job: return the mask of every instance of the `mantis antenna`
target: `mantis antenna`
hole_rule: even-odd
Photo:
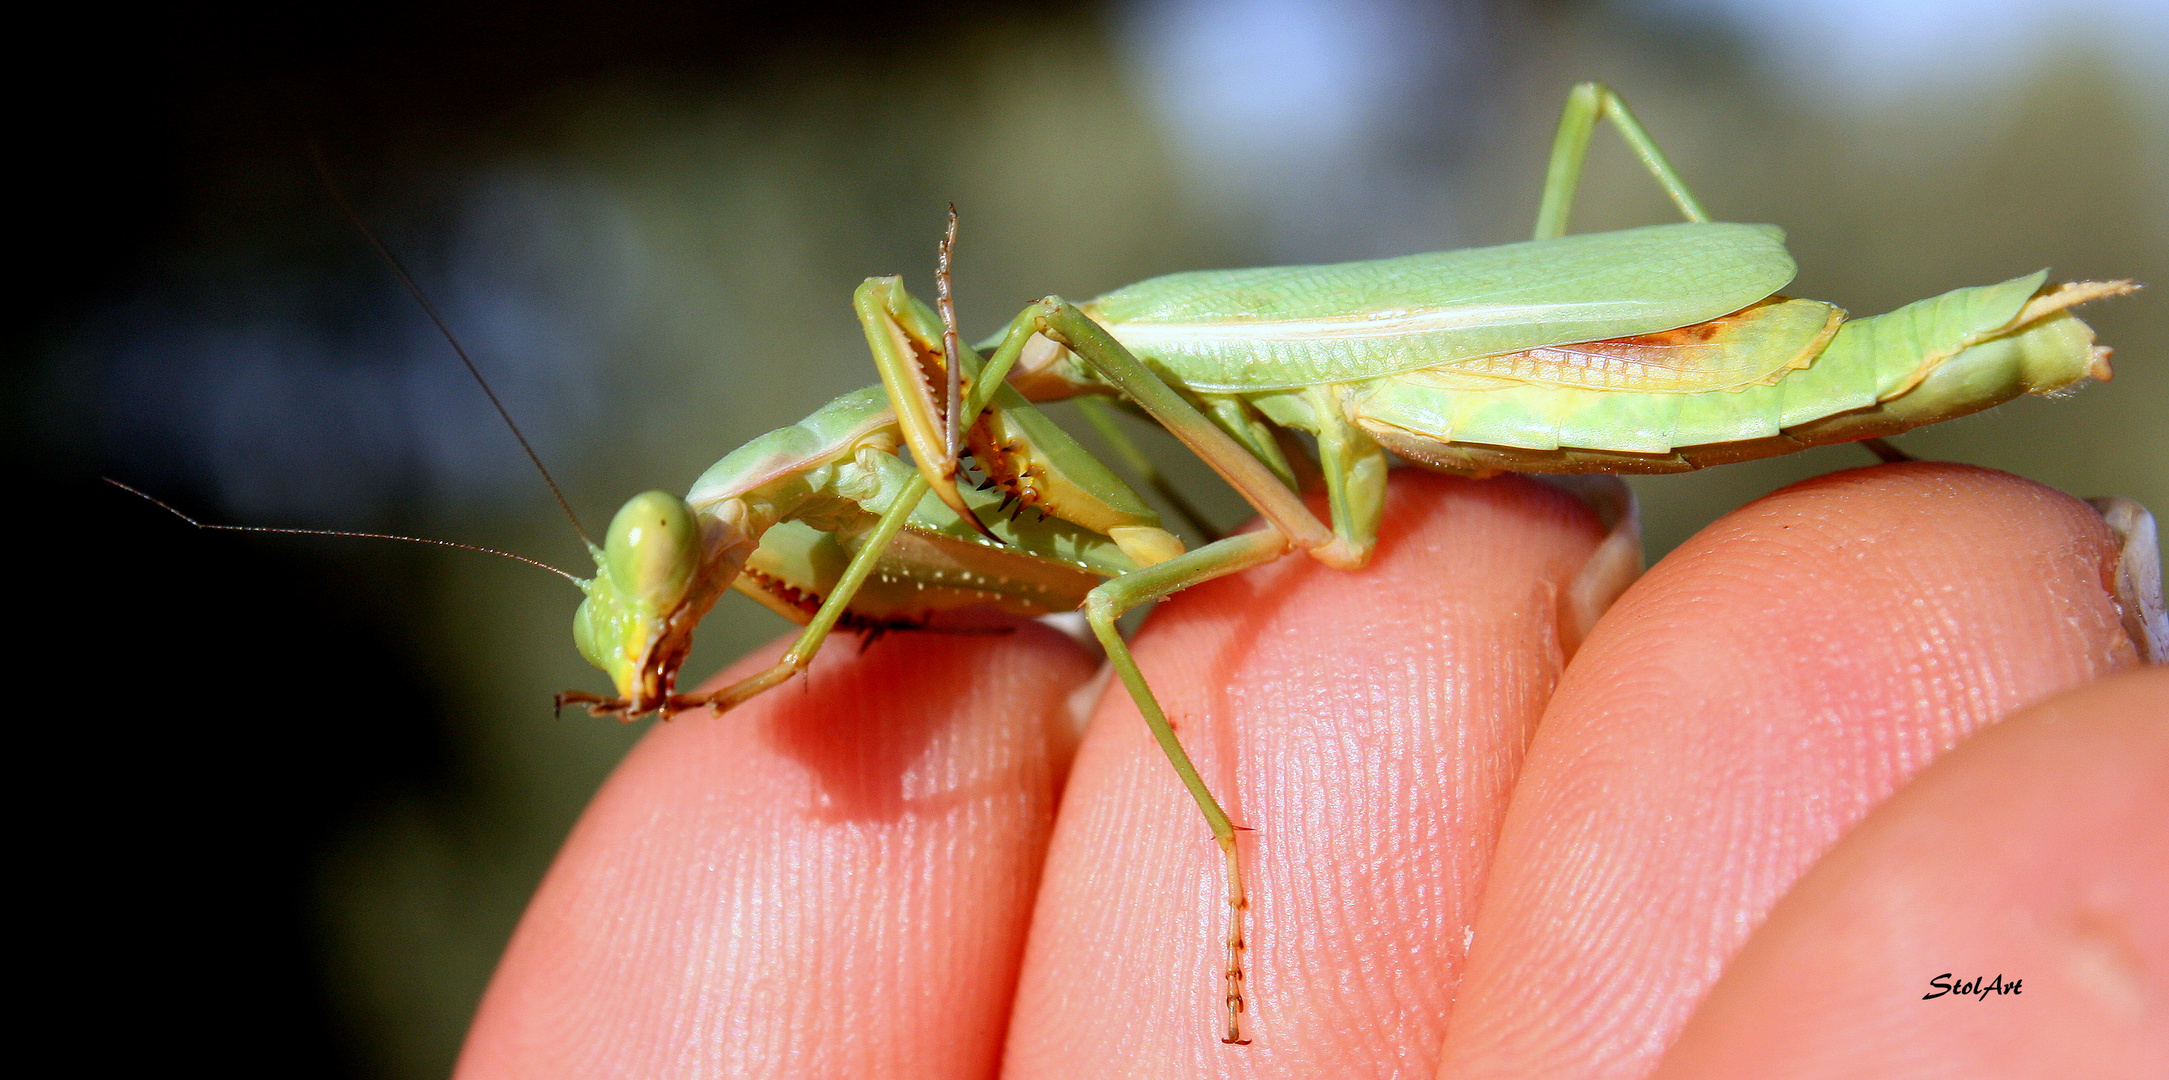
[[[349,223],[375,251],[440,332],[500,416],[551,491],[564,515],[590,549],[597,547],[582,526],[559,485],[444,318],[399,259],[366,224],[335,181],[319,145],[309,143],[312,162],[323,185]],[[144,492],[107,476],[105,482],[156,505],[196,528],[207,530],[389,540],[458,549],[506,558],[551,572],[584,589],[587,583],[571,573],[535,559],[495,549],[446,540],[355,531],[231,525],[205,523]]]
[[[525,452],[552,493],[565,516],[590,549],[596,546],[584,529],[560,487],[446,321],[403,264],[364,221],[333,178],[320,146],[313,141],[309,144],[312,160],[320,179],[347,220],[380,257],[445,338]],[[951,236],[954,229],[952,209]]]
[[[158,506],[195,528],[207,530],[392,540],[458,549],[503,557],[548,571],[579,585],[584,584],[581,579],[570,573],[535,559],[499,550],[447,540],[353,531],[230,525],[205,523],[138,489],[109,477],[103,477],[104,482]]]

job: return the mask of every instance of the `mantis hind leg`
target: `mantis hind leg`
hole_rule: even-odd
[[[1576,85],[1569,94],[1555,138],[1534,238],[1540,240],[1563,236],[1578,185],[1586,152],[1598,118],[1607,118],[1688,221],[1705,222],[1711,220],[1651,138],[1618,94],[1603,84],[1588,82]]]
[[[1117,628],[1116,621],[1127,610],[1208,580],[1270,561],[1287,552],[1286,538],[1268,529],[1227,538],[1154,566],[1107,581],[1089,593],[1085,606],[1087,621],[1177,775],[1201,811],[1223,853],[1228,890],[1229,917],[1227,941],[1226,993],[1227,1027],[1222,1041],[1238,1045],[1249,1041],[1244,1024],[1246,1014],[1244,912],[1247,908],[1236,838],[1237,829],[1213,795],[1182,746]]]

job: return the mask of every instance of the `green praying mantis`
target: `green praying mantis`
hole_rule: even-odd
[[[1851,321],[1833,304],[1779,295],[1796,270],[1777,227],[1712,222],[1620,97],[1588,82],[1570,92],[1553,148],[1532,241],[1347,264],[1183,273],[1148,280],[1077,305],[1052,295],[1030,305],[976,349],[960,340],[948,286],[955,217],[943,242],[933,310],[889,277],[865,281],[853,301],[882,380],[735,450],[702,475],[685,498],[653,490],[633,497],[613,519],[573,625],[579,651],[613,679],[614,695],[568,692],[557,699],[621,718],[733,707],[803,671],[831,631],[924,627],[945,613],[986,604],[1023,616],[1080,610],[1224,853],[1228,905],[1225,1042],[1245,1043],[1244,884],[1234,825],[1191,762],[1116,627],[1127,610],[1298,550],[1341,570],[1362,568],[1377,537],[1390,458],[1463,475],[1680,471],[1886,435],[2110,375],[2107,352],[2069,308],[2136,288],[2128,281],[2047,284],[2046,272],[1922,300],[1885,315]],[[1163,427],[1241,494],[1268,526],[1187,549],[1141,496],[1032,403],[1113,398]],[[805,626],[776,665],[713,693],[681,694],[674,685],[701,617],[732,587]],[[1598,120],[1608,118],[1686,221],[1609,233],[1565,235],[1585,153]],[[1322,521],[1301,495],[1322,483],[1330,513]]]

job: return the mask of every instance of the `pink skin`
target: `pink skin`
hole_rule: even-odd
[[[1532,482],[1396,474],[1378,558],[1357,576],[1291,558],[1171,598],[1137,637],[1136,652],[1201,770],[1246,834],[1253,1046],[1217,1042],[1222,889],[1216,847],[1121,690],[1103,694],[1053,815],[1069,744],[1065,703],[1093,669],[1083,652],[1036,626],[1006,637],[892,636],[859,657],[848,642],[824,652],[806,686],[786,686],[719,720],[692,715],[655,729],[600,792],[532,904],[483,1003],[461,1062],[462,1077],[921,1076],[1646,1076],[1685,1029],[1667,1076],[1768,1075],[1767,1046],[1830,1063],[1823,1075],[1882,1075],[1901,1052],[1965,1076],[1989,1053],[2013,1075],[2109,1075],[2055,1069],[2071,1039],[2169,1075],[2169,851],[2164,845],[2169,675],[2097,681],[2137,662],[2105,586],[2114,543],[2084,504],[2000,473],[1906,464],[1834,474],[1769,496],[1707,529],[1628,591],[1567,667],[1556,628],[1558,596],[1602,534],[1580,505]],[[2022,996],[1921,1002],[1930,976],[2025,978]],[[2012,711],[2082,685],[2084,690],[1930,763]]]
[[[1878,1078],[2160,1077],[2169,1069],[2169,854],[2169,671],[2156,670],[2105,680],[2024,711],[1956,749],[1873,813],[1794,887],[1730,964],[1657,1073],[1668,1080],[1739,1075],[1747,1062],[1759,1077]],[[1946,984],[1978,981],[1978,994],[1954,994],[1924,982],[1948,973]]]

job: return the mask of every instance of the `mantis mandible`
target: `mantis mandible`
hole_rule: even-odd
[[[708,469],[685,498],[653,491],[633,497],[613,520],[574,624],[580,652],[613,678],[614,696],[569,691],[557,699],[621,718],[733,707],[803,671],[830,631],[926,626],[947,611],[988,604],[1029,616],[1079,608],[1224,853],[1228,912],[1225,1042],[1245,1043],[1244,887],[1234,825],[1192,764],[1115,625],[1129,609],[1299,550],[1341,570],[1362,568],[1376,540],[1390,457],[1458,474],[1672,472],[1890,434],[2110,375],[2106,350],[2068,308],[2133,289],[2128,281],[2047,285],[2045,272],[1919,301],[1886,315],[1854,320],[1830,304],[1778,295],[1795,271],[1777,227],[1713,222],[1617,94],[1592,82],[1571,91],[1553,149],[1532,241],[1350,264],[1185,273],[1147,280],[1078,305],[1051,295],[1028,306],[978,349],[962,344],[947,294],[955,218],[942,245],[938,312],[908,295],[896,278],[868,279],[853,300],[883,382],[834,400],[801,422],[757,438]],[[1172,433],[1250,503],[1268,527],[1186,549],[1142,497],[1031,403],[1115,397]],[[774,667],[710,694],[680,694],[674,686],[695,626],[727,587],[740,590],[806,627]],[[1686,221],[1575,237],[1564,234],[1586,149],[1599,119],[1609,119]],[[1310,478],[1321,479],[1330,510],[1323,520],[1300,497]],[[961,485],[967,455],[982,483]]]

